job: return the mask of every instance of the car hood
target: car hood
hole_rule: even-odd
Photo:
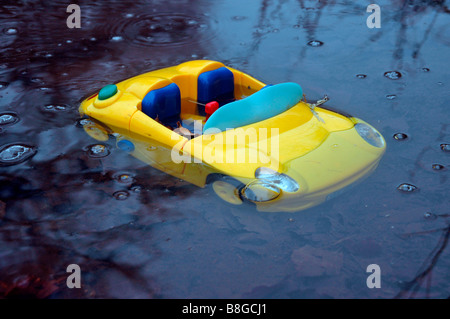
[[[281,173],[285,170],[284,165],[293,159],[298,158],[310,152],[319,146],[333,132],[347,130],[354,127],[354,123],[348,118],[336,113],[324,109],[316,108],[314,115],[306,103],[301,102],[290,109],[272,118],[246,126],[212,134],[203,135],[188,141],[183,148],[184,152],[228,175],[245,178],[254,178],[254,173],[257,168],[262,166],[269,167]]]

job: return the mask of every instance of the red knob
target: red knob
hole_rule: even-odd
[[[208,103],[205,105],[206,121],[219,107],[219,103],[217,101],[213,101]]]

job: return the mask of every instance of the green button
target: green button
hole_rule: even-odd
[[[107,85],[100,90],[98,95],[98,99],[101,100],[105,100],[113,96],[117,93],[118,90],[116,85],[112,84],[108,85]]]

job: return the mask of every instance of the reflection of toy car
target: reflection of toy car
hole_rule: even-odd
[[[376,167],[385,150],[385,140],[373,127],[358,119],[340,114],[302,101],[302,89],[296,83],[285,83],[268,86],[248,75],[215,61],[188,61],[180,65],[146,73],[113,85],[107,85],[96,94],[84,100],[79,109],[81,114],[90,118],[83,128],[97,140],[107,140],[112,133],[116,138],[118,147],[156,168],[201,187],[210,184],[218,196],[232,204],[240,204],[244,201],[254,202],[260,211],[297,211],[317,204],[334,195],[339,190],[372,172]]]

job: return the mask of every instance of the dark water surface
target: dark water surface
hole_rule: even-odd
[[[135,297],[174,298],[446,298],[450,296],[449,200],[450,134],[449,91],[450,25],[448,1],[376,1],[381,8],[381,29],[369,29],[366,24],[368,2],[336,1],[205,1],[81,1],[81,30],[66,27],[68,1],[1,1],[0,12],[0,297],[74,298]],[[80,99],[108,84],[145,72],[194,59],[214,59],[243,71],[267,83],[298,82],[311,101],[328,94],[331,105],[373,124],[387,139],[387,151],[375,173],[351,191],[311,209],[295,213],[260,213],[249,207],[232,207],[208,192],[153,169],[114,147],[112,140],[105,143],[106,149],[90,148],[99,143],[88,136],[77,123]],[[82,273],[82,289],[71,289],[66,287],[66,266],[78,263]],[[381,269],[381,289],[366,287],[368,264],[378,264]]]

